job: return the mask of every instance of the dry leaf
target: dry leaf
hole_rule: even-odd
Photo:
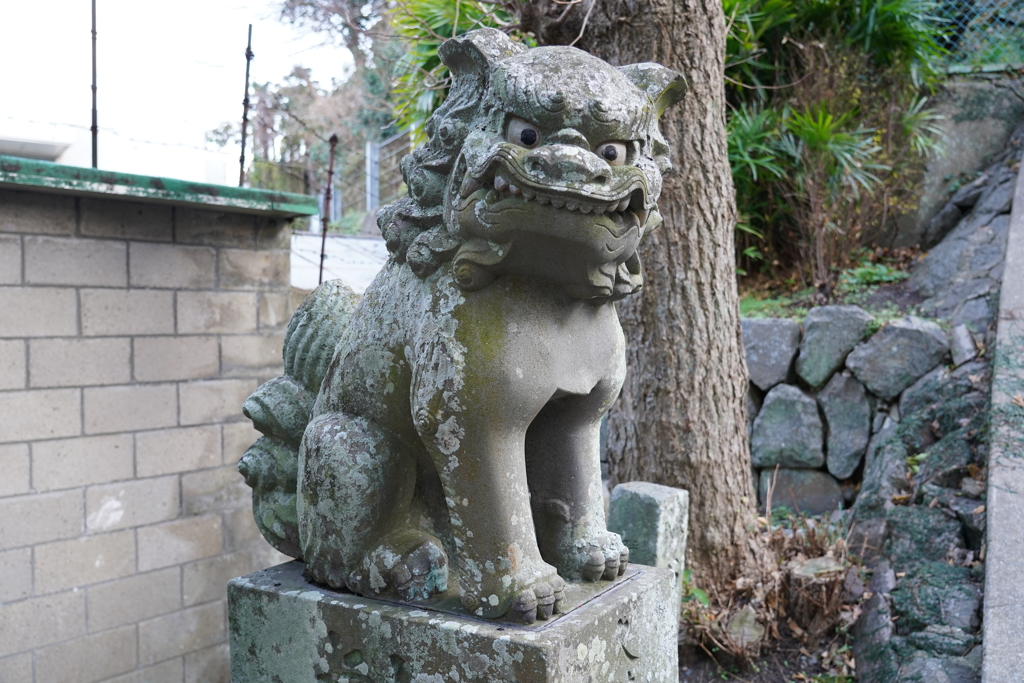
[[[932,499],[928,506],[931,509],[935,508],[938,505],[939,501],[938,497],[936,497]]]
[[[971,374],[973,375],[968,375],[968,379],[972,384],[976,384],[980,383],[982,378],[981,375]]]
[[[1012,398],[1013,403],[1020,407],[1024,408],[1024,395],[1018,394]]]
[[[983,504],[977,507],[970,512],[973,514],[980,514],[985,512],[985,505]]]
[[[894,575],[898,578],[902,578],[906,576],[906,572],[898,572]]]

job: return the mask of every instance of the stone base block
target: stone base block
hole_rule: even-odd
[[[498,623],[418,607],[373,600],[312,585],[303,579],[301,562],[292,562],[232,580],[228,585],[232,682],[237,683],[310,683],[324,681],[357,683],[459,683],[470,680],[494,683],[583,683],[621,681],[660,683],[678,680],[677,633],[679,613],[671,608],[672,574],[669,570],[631,565],[625,575],[575,608],[553,620],[525,626]]]

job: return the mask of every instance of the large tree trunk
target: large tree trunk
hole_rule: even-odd
[[[568,6],[548,0],[536,0],[523,6],[523,25],[546,44],[570,44],[582,33],[575,45],[616,65],[654,61],[679,71],[688,79],[689,90],[685,100],[662,116],[662,129],[673,152],[674,172],[666,179],[659,205],[665,224],[648,238],[640,252],[645,270],[645,286],[639,294],[620,302],[620,316],[627,339],[628,375],[620,397],[609,417],[608,453],[613,483],[641,480],[685,488],[691,496],[688,562],[699,584],[721,586],[746,565],[754,501],[745,416],[745,398],[748,381],[741,344],[733,239],[735,201],[725,139],[724,54],[726,31],[721,0],[586,0],[570,7],[561,23],[556,22]]]

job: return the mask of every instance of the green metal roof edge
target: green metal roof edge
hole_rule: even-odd
[[[174,205],[194,206],[241,212],[287,217],[309,216],[318,214],[317,199],[311,196],[270,190],[234,187],[175,179],[123,173],[64,165],[24,158],[0,155],[0,188],[32,190],[80,195],[96,195],[118,199],[128,199]]]

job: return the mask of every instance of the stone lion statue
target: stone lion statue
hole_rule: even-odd
[[[486,28],[447,41],[438,51],[452,75],[451,93],[425,126],[429,141],[401,162],[409,196],[381,210],[378,218],[391,258],[359,302],[338,282],[325,283],[308,297],[290,321],[284,345],[285,374],[261,386],[243,408],[264,436],[249,449],[238,466],[254,492],[254,515],[263,534],[279,551],[304,561],[312,581],[367,596],[428,605],[456,596],[471,615],[529,623],[559,613],[566,581],[614,581],[625,569],[629,554],[618,535],[607,531],[599,461],[599,422],[619,392],[625,374],[624,341],[613,302],[642,288],[642,271],[636,248],[661,221],[656,206],[669,152],[657,125],[660,114],[683,96],[683,77],[654,63],[615,67],[570,46],[530,49]]]

